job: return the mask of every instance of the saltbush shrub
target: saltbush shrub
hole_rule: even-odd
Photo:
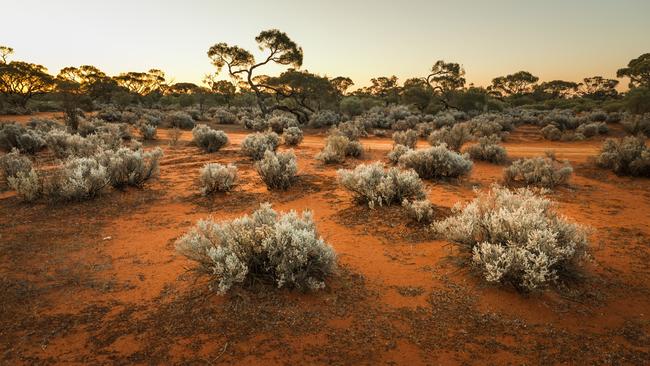
[[[298,169],[295,155],[292,150],[276,153],[270,150],[266,150],[262,159],[255,163],[256,170],[269,189],[277,189],[284,190],[288,189],[295,180]]]
[[[493,136],[480,137],[478,144],[470,145],[465,151],[472,159],[477,160],[486,161],[497,164],[502,164],[506,162],[507,158],[507,153],[504,147],[499,144],[500,139],[498,136],[492,135]]]
[[[573,170],[568,161],[560,162],[552,156],[519,159],[515,161],[508,167],[504,171],[504,181],[509,185],[517,183],[522,183],[528,185],[534,185],[549,188],[568,183]]]
[[[338,124],[340,120],[340,116],[336,113],[330,110],[320,110],[312,115],[309,122],[309,126],[317,128],[326,127],[332,126]]]
[[[28,157],[21,155],[18,149],[14,148],[11,152],[4,155],[0,157],[0,169],[3,173],[6,178],[16,176],[20,172],[28,172],[32,169],[32,165],[31,161]]]
[[[143,140],[153,140],[156,138],[157,130],[157,126],[153,125],[146,123],[147,124],[142,124],[139,126],[139,130],[142,136]]]
[[[650,113],[645,113],[644,115],[640,115],[628,116],[623,120],[622,119],[621,124],[626,132],[633,135],[643,134],[646,136],[650,136]]]
[[[310,211],[303,212],[301,216],[294,211],[282,214],[273,210],[269,204],[264,204],[250,216],[246,215],[231,221],[216,222],[210,219],[198,221],[197,225],[176,242],[177,251],[199,264],[198,270],[213,277],[211,288],[221,294],[225,293],[235,285],[247,285],[262,281],[273,281],[279,288],[286,287],[304,290],[317,290],[325,287],[325,279],[336,270],[336,255],[332,247],[325,242],[318,234]]]
[[[40,133],[32,129],[28,129],[21,125],[16,123],[0,123],[0,149],[7,151],[10,151],[15,148],[24,153],[34,154],[44,148],[46,144],[44,139]]]
[[[198,124],[192,129],[193,141],[196,145],[206,152],[210,153],[218,151],[220,149],[228,143],[228,137],[223,131],[219,130],[215,130],[204,124]]]
[[[391,163],[396,164],[399,162],[400,157],[406,153],[407,152],[411,150],[409,147],[399,144],[395,144],[392,149],[387,155],[388,158]]]
[[[212,111],[212,113],[213,117],[218,124],[236,124],[238,120],[236,115],[232,113],[226,109],[222,108],[217,108],[216,110]]]
[[[106,172],[111,186],[118,188],[126,186],[142,187],[145,182],[154,176],[159,173],[159,161],[163,154],[161,149],[159,148],[146,152],[140,149],[135,151],[125,147],[116,150],[106,150],[96,156],[99,162],[106,168]]]
[[[339,163],[344,161],[346,157],[350,156],[353,157],[357,157],[361,155],[363,150],[362,146],[360,142],[351,140],[346,136],[338,134],[330,134],[325,142],[325,145],[322,151],[316,155],[316,159],[328,164],[333,163]]]
[[[48,147],[54,154],[58,158],[65,158],[71,156],[79,156],[86,157],[91,156],[98,152],[102,147],[99,140],[88,137],[87,138],[77,134],[71,134],[62,130],[51,130],[45,137]]]
[[[449,148],[458,152],[464,143],[472,139],[472,136],[469,127],[463,123],[459,123],[450,128],[448,127],[443,127],[431,133],[428,139],[429,143],[432,145],[446,144],[448,148]]]
[[[577,133],[581,134],[587,138],[595,136],[599,134],[607,134],[608,130],[609,130],[607,124],[604,122],[594,122],[590,123],[581,124],[576,130],[576,134]]]
[[[277,134],[273,132],[263,133],[248,134],[241,144],[241,150],[243,154],[250,157],[254,160],[261,160],[267,150],[274,151],[276,150],[279,144],[279,138]]]
[[[393,134],[393,140],[396,145],[402,145],[411,148],[415,148],[417,143],[418,135],[417,131],[411,129],[406,131],[398,131]]]
[[[106,167],[100,164],[99,160],[94,157],[70,157],[65,161],[64,165],[56,171],[51,184],[48,188],[48,195],[55,199],[68,200],[80,200],[89,199],[97,196],[110,182],[110,178]]]
[[[217,192],[226,192],[232,190],[237,180],[237,169],[235,165],[229,164],[226,166],[216,163],[208,163],[201,168],[199,177],[201,190],[202,194],[207,195]]]
[[[426,179],[449,178],[458,177],[468,173],[472,170],[473,163],[466,154],[460,154],[450,150],[443,144],[424,149],[407,151],[398,159],[401,166],[415,170],[421,178]]]
[[[9,187],[17,192],[18,196],[25,202],[31,202],[37,199],[42,193],[42,185],[38,174],[35,169],[31,168],[28,170],[23,170],[19,171],[14,175],[7,177]]]
[[[597,158],[597,164],[604,168],[613,170],[616,174],[621,175],[643,176],[650,177],[650,148],[647,147],[643,138],[629,136],[622,139],[606,139]]]
[[[459,206],[454,207],[452,216],[433,224],[433,230],[448,240],[458,244],[471,255],[471,262],[488,282],[511,284],[521,290],[529,291],[541,288],[553,283],[563,275],[571,274],[586,256],[588,245],[586,230],[579,225],[570,222],[554,211],[551,201],[526,188],[511,190],[495,185],[489,192],[481,193],[471,202],[463,207]]]
[[[284,114],[280,114],[272,116],[268,119],[268,123],[269,129],[270,127],[274,133],[281,134],[286,128],[293,127],[298,127],[298,122],[295,117]]]
[[[408,216],[413,220],[420,223],[432,223],[434,215],[433,204],[429,200],[425,199],[410,201],[405,199],[402,203],[402,205],[405,209]]]
[[[176,112],[169,113],[166,117],[168,124],[173,128],[188,129],[192,129],[195,125],[195,121],[190,114],[182,111],[174,111]]]
[[[295,146],[299,144],[303,139],[303,131],[298,127],[288,127],[283,131],[282,138],[284,142],[286,145]]]
[[[424,199],[425,195],[424,186],[421,180],[415,171],[411,170],[407,170],[403,171],[395,167],[384,169],[384,165],[380,162],[376,162],[368,165],[362,164],[358,165],[354,170],[348,170],[342,169],[338,171],[338,176],[340,184],[352,193],[355,199],[358,203],[365,204],[372,208],[379,206],[399,204],[404,200]]]
[[[562,131],[555,126],[556,125],[549,124],[541,129],[540,131],[543,137],[548,140],[553,141],[559,141],[562,137]]]

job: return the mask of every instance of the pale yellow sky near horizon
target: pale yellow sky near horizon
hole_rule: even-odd
[[[542,80],[560,79],[578,81],[585,77],[597,75],[614,78],[617,69],[626,65],[629,60],[650,51],[650,1],[644,0],[459,0],[455,1],[417,0],[397,2],[384,0],[278,1],[250,0],[239,4],[217,0],[154,1],[114,0],[110,2],[94,0],[2,0],[2,10],[10,16],[4,17],[0,44],[15,48],[15,59],[43,64],[54,74],[62,67],[93,64],[111,75],[126,71],[145,71],[152,68],[163,69],[170,80],[200,83],[203,75],[213,71],[206,53],[211,44],[222,42],[239,45],[259,55],[254,38],[262,29],[277,28],[284,31],[305,50],[303,69],[323,75],[352,77],[357,87],[368,85],[371,77],[397,75],[401,82],[410,77],[423,76],[437,59],[461,63],[466,70],[468,82],[486,86],[492,78],[522,70],[530,71]],[[270,67],[261,71],[272,75],[282,69]]]

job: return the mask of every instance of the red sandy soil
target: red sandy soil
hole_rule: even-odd
[[[285,192],[269,192],[255,172],[250,161],[239,153],[239,143],[248,132],[234,126],[217,126],[227,131],[231,144],[217,153],[206,154],[190,144],[191,132],[185,131],[177,146],[169,146],[168,130],[159,130],[159,139],[145,147],[160,146],[164,151],[160,177],[140,190],[111,191],[92,201],[64,204],[19,202],[13,192],[0,193],[0,363],[11,364],[407,364],[650,364],[650,179],[622,178],[595,167],[589,158],[596,154],[603,140],[566,143],[542,141],[537,127],[521,126],[505,144],[511,158],[541,155],[548,149],[571,161],[576,171],[569,186],[556,189],[550,195],[559,211],[574,221],[592,227],[592,258],[577,281],[541,293],[521,294],[511,288],[486,285],[459,260],[460,251],[445,241],[432,239],[425,227],[408,221],[400,207],[369,209],[354,205],[349,194],[336,183],[336,169],[384,159],[393,142],[388,138],[361,139],[366,150],[362,160],[350,159],[342,165],[324,166],[313,157],[323,146],[325,131],[307,131],[304,143],[295,149],[301,171],[297,184]],[[339,254],[339,271],[321,292],[303,293],[261,285],[255,288],[235,289],[224,297],[209,293],[207,279],[192,273],[193,263],[174,251],[174,242],[200,218],[230,219],[253,211],[261,202],[271,202],[278,211],[312,209],[319,232]],[[477,162],[470,176],[457,181],[425,182],[440,218],[456,203],[474,198],[473,188],[485,189],[501,179],[503,167]],[[236,163],[240,172],[240,184],[232,193],[202,197],[197,186],[198,169],[207,162]],[[53,156],[45,150],[37,156],[38,165],[52,164]]]

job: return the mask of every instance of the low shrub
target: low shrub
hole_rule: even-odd
[[[290,127],[298,127],[298,122],[294,117],[284,114],[283,114],[273,116],[268,119],[268,123],[269,129],[270,127],[274,133],[281,134],[286,129]]]
[[[225,293],[235,285],[246,285],[270,280],[279,287],[296,288],[302,290],[317,290],[325,287],[325,279],[336,270],[336,255],[332,247],[325,242],[318,234],[310,211],[306,211],[300,216],[294,211],[283,214],[273,210],[269,204],[264,204],[250,216],[246,215],[231,221],[214,222],[210,219],[198,221],[197,225],[176,242],[176,249],[188,258],[198,263],[198,270],[213,277],[211,288],[221,294]]]
[[[558,185],[566,184],[569,180],[573,170],[568,161],[559,162],[552,156],[541,157],[519,159],[513,162],[511,166],[507,167],[504,171],[504,179],[507,185],[511,185],[517,183],[522,183],[528,185],[534,185],[548,188],[552,188]]]
[[[450,128],[448,127],[443,127],[431,133],[428,139],[429,143],[434,146],[441,144],[446,144],[448,148],[449,148],[458,152],[464,143],[471,140],[472,138],[469,127],[463,123],[459,123]]]
[[[362,154],[363,148],[359,141],[351,141],[348,137],[338,134],[330,134],[325,142],[325,145],[322,151],[316,155],[316,159],[328,164],[333,163],[339,163],[344,161],[346,157],[350,156],[353,157],[358,157]]]
[[[422,199],[425,197],[424,186],[421,180],[415,171],[411,170],[401,171],[400,169],[393,167],[386,170],[381,162],[376,162],[368,165],[363,164],[359,165],[353,170],[346,170],[342,169],[338,171],[338,176],[340,184],[352,193],[356,201],[362,204],[366,204],[370,207],[399,204],[404,200]]]
[[[126,186],[142,187],[145,182],[157,174],[159,170],[159,161],[163,154],[161,149],[159,148],[146,152],[140,149],[135,151],[128,148],[121,148],[116,151],[110,150],[105,150],[96,157],[101,164],[106,168],[106,172],[111,186],[118,188]]]
[[[31,202],[37,199],[42,193],[42,185],[38,175],[35,169],[31,168],[28,170],[22,170],[11,176],[7,176],[7,179],[9,187],[17,192],[18,196],[25,202]]]
[[[463,207],[459,206],[454,207],[452,216],[433,224],[434,231],[448,240],[457,243],[471,255],[471,262],[488,282],[511,284],[521,290],[528,291],[542,288],[557,281],[561,276],[571,274],[587,255],[588,243],[586,232],[581,226],[568,221],[554,211],[552,203],[547,199],[526,188],[511,190],[495,185],[489,192],[481,193],[471,202]]]
[[[10,151],[15,148],[24,153],[34,154],[44,148],[46,143],[40,132],[34,130],[25,128],[25,127],[16,123],[0,123],[0,149],[7,151]]]
[[[595,136],[601,134],[607,134],[609,130],[607,124],[604,122],[591,122],[593,123],[588,123],[580,125],[576,130],[576,133],[581,134],[587,138]]]
[[[200,171],[199,179],[202,194],[207,195],[217,192],[226,192],[231,190],[235,184],[237,177],[237,169],[235,165],[229,164],[226,166],[216,163],[209,163],[204,165]]]
[[[392,149],[387,155],[388,158],[391,163],[396,164],[399,162],[400,157],[404,155],[407,152],[411,150],[409,147],[399,144],[395,144]]]
[[[68,200],[81,200],[93,198],[100,194],[103,189],[110,184],[110,178],[106,167],[100,164],[98,159],[91,157],[70,157],[65,162],[63,166],[56,171],[50,186],[47,189],[49,196],[55,199]]]
[[[166,119],[171,128],[188,129],[192,129],[195,125],[195,121],[190,114],[180,111],[176,111],[166,115]]]
[[[465,151],[472,159],[476,160],[487,161],[496,164],[502,164],[506,162],[507,158],[507,153],[504,147],[499,144],[500,138],[494,135],[487,137],[480,137],[478,144],[470,145]]]
[[[291,186],[295,179],[298,169],[295,155],[292,150],[284,152],[280,152],[276,153],[267,149],[264,154],[264,157],[255,164],[255,168],[262,179],[269,189],[278,189],[285,190]]]
[[[206,152],[210,153],[218,151],[220,149],[228,143],[228,137],[223,131],[219,130],[215,130],[206,125],[202,124],[198,124],[192,129],[193,141],[196,145]]]
[[[330,131],[330,135],[340,134],[344,136],[353,141],[357,140],[361,137],[367,136],[367,132],[363,124],[358,121],[348,121],[339,124],[336,128],[334,128]]]
[[[11,152],[4,155],[0,157],[0,168],[4,174],[6,178],[17,176],[16,175],[21,172],[29,172],[32,168],[32,164],[31,160],[27,157],[20,154],[18,150],[14,148]]]
[[[553,141],[558,141],[562,139],[562,131],[555,126],[551,124],[549,124],[541,129],[540,131],[543,137],[548,140]]]
[[[236,124],[238,120],[236,115],[232,113],[226,109],[222,108],[219,108],[212,112],[213,117],[219,125],[220,124]]]
[[[650,136],[650,113],[646,113],[643,115],[628,116],[620,122],[626,132],[633,135],[643,134],[646,136]]]
[[[417,143],[418,135],[417,131],[410,129],[412,130],[394,132],[393,136],[393,140],[396,145],[402,145],[411,148],[415,148]]]
[[[622,139],[606,139],[597,158],[597,164],[604,168],[613,170],[616,174],[621,175],[643,176],[650,177],[650,148],[647,147],[643,138],[630,136]]]
[[[432,203],[426,199],[425,199],[411,201],[407,200],[402,201],[402,205],[406,210],[407,215],[413,220],[420,223],[431,223],[433,220],[434,212]]]
[[[49,148],[57,158],[66,158],[72,156],[76,156],[87,157],[96,154],[102,147],[102,142],[100,139],[87,137],[83,137],[77,134],[69,134],[68,132],[60,130],[54,130],[47,133],[45,137]],[[97,136],[93,134],[92,136]]]
[[[467,174],[471,171],[473,164],[467,155],[458,153],[450,150],[443,144],[420,150],[410,150],[403,154],[399,159],[399,163],[401,166],[415,170],[421,178],[426,179],[448,178],[458,177]]]
[[[330,110],[320,110],[312,115],[309,122],[309,126],[317,128],[326,127],[332,126],[338,124],[340,120],[340,116],[336,113]]]
[[[139,130],[142,136],[143,140],[154,140],[156,137],[157,132],[157,128],[155,125],[147,124],[142,124],[139,126]]]
[[[284,130],[282,137],[283,140],[286,145],[295,146],[299,144],[303,139],[303,134],[302,130],[298,127],[289,127]]]
[[[279,138],[277,134],[273,132],[265,133],[257,133],[247,135],[241,144],[241,150],[243,154],[250,157],[254,160],[261,160],[267,150],[274,151],[276,150],[279,144]]]

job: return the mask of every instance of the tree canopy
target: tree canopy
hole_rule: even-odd
[[[646,53],[632,60],[631,60],[625,68],[622,68],[617,71],[617,77],[621,78],[626,77],[630,78],[629,88],[634,88],[641,87],[650,88],[650,53]]]

